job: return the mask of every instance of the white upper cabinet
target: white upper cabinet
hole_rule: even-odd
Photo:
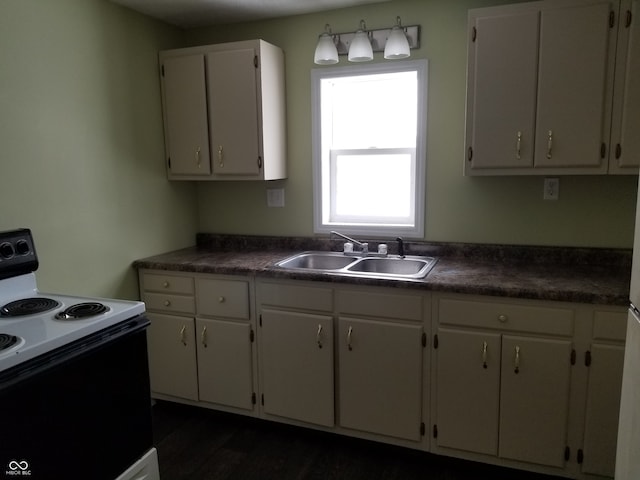
[[[609,155],[619,10],[619,0],[555,0],[469,10],[469,37],[465,175],[490,175],[603,174],[609,171]]]
[[[211,174],[207,120],[205,62],[203,53],[166,58],[162,65],[166,154],[171,161],[169,172],[174,175],[192,175],[205,176]]]
[[[246,41],[173,50],[160,52],[161,76],[168,178],[172,180],[272,180],[286,177],[285,101],[284,80],[284,56],[282,50],[261,40]]]
[[[536,77],[538,59],[539,13],[538,9],[527,9],[504,7],[505,12],[475,17],[469,61],[468,107],[470,115],[467,120],[467,146],[472,157],[467,170],[522,167],[531,167],[533,163],[533,144],[535,121]]]
[[[640,162],[640,136],[638,132],[640,122],[640,0],[622,0],[618,25],[618,51],[615,78],[611,148],[609,153],[610,173],[637,173]]]
[[[543,8],[541,15],[536,130],[534,152],[534,167],[576,167],[592,169],[594,173],[606,171],[606,153],[610,124],[610,113],[606,115],[606,105],[611,103],[610,94],[607,90],[607,76],[613,69],[614,54],[609,55],[609,46],[615,44],[615,30],[609,23],[610,14],[613,10],[612,2],[606,1],[589,5],[560,8]]]
[[[254,61],[256,57],[253,49],[242,49],[207,53],[207,77],[210,87],[208,103],[210,112],[209,133],[214,154],[213,168],[214,174],[227,175],[231,174],[244,175],[258,175],[261,167],[261,155],[259,141],[259,115],[256,78]]]

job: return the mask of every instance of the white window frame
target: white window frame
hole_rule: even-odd
[[[425,226],[426,170],[426,135],[428,64],[427,60],[414,60],[410,61],[398,61],[373,64],[313,69],[311,73],[312,87],[312,139],[314,218],[314,233],[327,234],[334,229],[347,234],[394,238],[399,235],[408,238],[424,238]],[[390,219],[372,219],[371,223],[351,223],[348,218],[332,220],[330,187],[332,159],[330,150],[323,147],[321,125],[321,80],[328,78],[390,73],[416,70],[418,90],[417,127],[415,153],[413,157],[415,173],[412,187],[414,196],[412,211],[415,220],[413,225],[398,225]],[[388,151],[395,149],[379,149]],[[397,151],[408,149],[398,148]]]

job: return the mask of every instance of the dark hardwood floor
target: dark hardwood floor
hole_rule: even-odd
[[[504,480],[552,480],[556,478],[433,455],[423,452],[235,415],[168,402],[158,402],[153,408],[154,430],[154,443],[158,450],[161,480],[207,480],[230,479],[248,480],[331,479],[366,480],[386,479],[393,480],[456,480],[479,479]]]

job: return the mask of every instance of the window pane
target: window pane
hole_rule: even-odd
[[[396,73],[342,77],[324,80],[322,93],[330,102],[331,127],[330,134],[330,143],[333,148],[357,148],[416,147],[417,97],[417,73],[412,71]]]
[[[393,221],[393,223],[408,223],[412,215],[413,188],[412,183],[412,154],[384,154],[360,155],[338,154],[332,164],[334,182],[335,200],[332,206],[332,221],[351,221],[356,223],[382,221]]]

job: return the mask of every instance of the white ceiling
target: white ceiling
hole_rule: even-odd
[[[189,28],[257,20],[330,10],[359,5],[385,2],[391,0],[111,0],[111,1],[171,24],[184,28]]]

